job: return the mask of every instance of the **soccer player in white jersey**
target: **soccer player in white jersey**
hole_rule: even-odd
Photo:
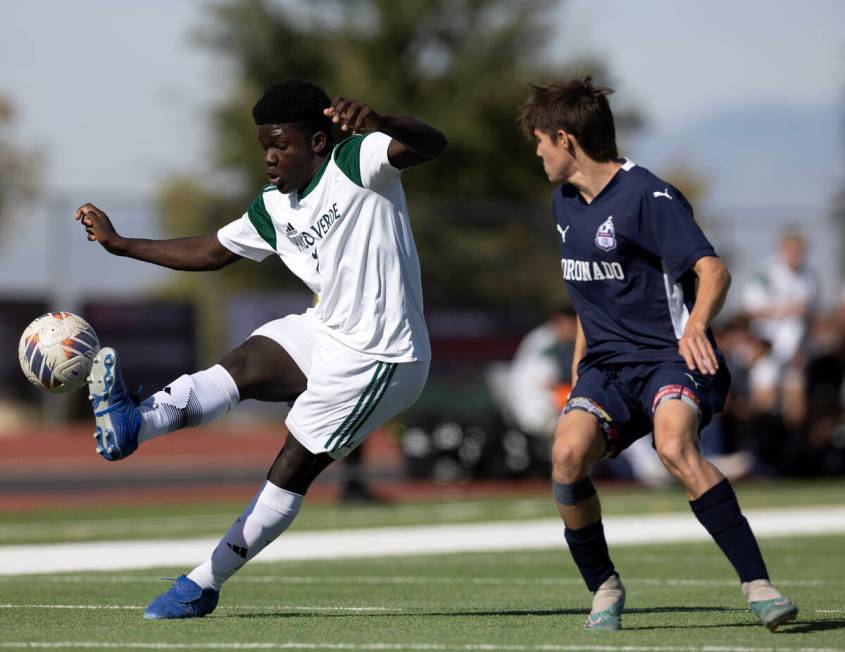
[[[252,109],[269,181],[242,216],[214,234],[167,240],[126,239],[117,233],[105,213],[88,202],[75,212],[91,241],[97,241],[109,252],[179,270],[214,271],[244,258],[260,261],[273,253],[318,296],[317,305],[303,313],[267,323],[210,369],[182,376],[143,401],[129,394],[122,377],[117,351],[103,347],[96,359],[89,380],[99,454],[109,461],[126,457],[147,440],[182,428],[206,423],[224,414],[244,399],[294,403],[286,421],[288,436],[263,485],[205,562],[181,578],[148,605],[143,616],[152,619],[193,618],[208,615],[217,605],[221,584],[290,526],[313,479],[334,460],[342,458],[374,430],[411,405],[419,395],[427,377],[431,351],[423,311],[419,264],[399,175],[402,169],[436,158],[447,145],[442,132],[414,118],[381,115],[363,102],[341,98],[330,100],[321,88],[307,81],[292,79],[270,85]],[[338,143],[332,142],[332,123],[349,136]]]

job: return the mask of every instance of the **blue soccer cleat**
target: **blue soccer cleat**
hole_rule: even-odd
[[[117,353],[113,348],[105,347],[96,355],[88,380],[89,396],[94,412],[96,427],[94,438],[97,442],[97,453],[110,462],[129,456],[138,446],[138,436],[141,420],[137,405],[137,397],[130,395],[121,376]]]
[[[750,602],[749,605],[760,621],[764,625],[772,632],[776,631],[779,626],[795,619],[799,610],[796,604],[783,596],[777,599],[754,601]]]
[[[144,611],[144,619],[175,619],[204,617],[214,611],[219,599],[219,592],[212,589],[204,589],[184,575],[178,577],[168,590],[151,601]]]

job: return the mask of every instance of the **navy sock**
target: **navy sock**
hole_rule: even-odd
[[[742,582],[746,582],[759,579],[769,579],[768,573],[756,540],[746,519],[742,514],[734,492],[729,482],[725,479],[714,486],[697,499],[689,502],[692,510],[699,521],[713,538],[736,570]]]
[[[577,530],[565,528],[565,537],[574,560],[589,590],[594,593],[603,582],[616,572],[613,564],[610,559],[601,519],[597,522]]]

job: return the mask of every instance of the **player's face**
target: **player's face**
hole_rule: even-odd
[[[264,151],[265,170],[271,184],[275,185],[283,193],[290,193],[305,187],[317,171],[322,161],[318,153],[323,151],[326,140],[325,133],[319,132],[310,137],[303,131],[295,126],[286,124],[267,124],[258,126],[258,139]]]
[[[574,159],[564,144],[564,140],[560,136],[563,132],[559,132],[553,137],[539,129],[534,129],[534,136],[536,143],[536,155],[542,159],[544,170],[550,181],[554,183],[562,183],[567,181],[571,176],[574,170]]]
[[[782,258],[789,267],[794,270],[798,270],[802,265],[804,258],[805,249],[803,240],[796,238],[785,238],[781,244],[781,250]]]

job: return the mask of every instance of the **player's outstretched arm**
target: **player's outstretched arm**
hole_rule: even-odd
[[[719,365],[714,351],[706,332],[709,325],[723,306],[731,281],[730,273],[718,257],[706,256],[699,259],[692,268],[698,278],[695,303],[689,317],[683,334],[679,341],[679,351],[691,371],[697,369],[702,373],[712,375],[716,373]]]
[[[398,169],[404,169],[438,157],[447,147],[447,139],[441,131],[415,118],[404,116],[392,116],[379,114],[362,101],[338,97],[332,99],[332,106],[324,110],[324,114],[332,119],[334,123],[339,124],[342,131],[355,134],[365,131],[379,131],[388,135],[393,139],[388,148],[388,158],[391,164]]]
[[[121,237],[116,231],[107,215],[93,204],[87,203],[77,209],[75,219],[84,226],[88,240],[99,242],[106,250],[115,255],[124,256],[178,270],[191,271],[207,271],[220,269],[242,258],[221,245],[215,234],[166,240],[153,240]]]

